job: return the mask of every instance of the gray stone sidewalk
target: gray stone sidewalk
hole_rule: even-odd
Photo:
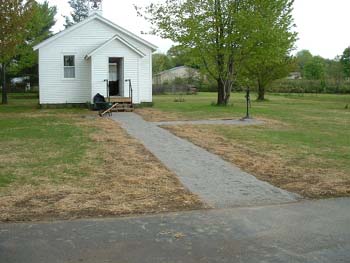
[[[310,263],[349,262],[350,256],[350,199],[331,199],[333,200],[304,201],[293,204],[259,207],[207,210],[125,218],[69,221],[46,223],[0,224],[0,263],[101,263],[105,262],[116,263],[172,263],[223,262],[246,263],[277,262]]]
[[[205,202],[213,207],[218,208],[275,204],[294,202],[298,200],[299,196],[280,189],[260,180],[225,161],[218,156],[211,153],[191,143],[176,136],[152,123],[144,121],[139,115],[132,113],[119,113],[113,115],[112,119],[120,123],[130,135],[141,141],[149,151],[153,153],[166,167],[174,172],[185,186],[192,192],[198,195]]]

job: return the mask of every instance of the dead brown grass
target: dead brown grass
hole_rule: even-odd
[[[281,188],[298,193],[306,197],[316,198],[350,196],[350,180],[349,176],[341,171],[330,168],[312,168],[315,162],[320,163],[323,161],[310,158],[306,160],[310,165],[298,166],[288,155],[286,149],[280,148],[276,150],[271,150],[268,145],[257,147],[251,144],[244,144],[238,140],[228,139],[216,133],[214,126],[197,126],[184,125],[180,126],[169,126],[165,128],[178,136],[186,139],[201,147],[202,147],[213,153],[223,157],[226,160],[236,165],[242,169],[254,175],[258,178]],[[262,148],[266,150],[261,151]]]
[[[91,139],[91,144],[83,161],[74,166],[88,175],[75,180],[67,180],[56,184],[49,180],[41,179],[37,185],[18,183],[13,184],[0,192],[0,221],[4,222],[67,219],[87,217],[98,217],[150,213],[156,213],[168,211],[189,210],[203,208],[204,206],[198,198],[183,187],[174,174],[169,171],[150,153],[137,141],[127,135],[116,122],[108,119],[96,118],[83,118],[71,115],[76,124],[81,127],[96,127],[96,132],[90,135]],[[64,177],[64,169],[71,167],[55,167],[55,171]]]
[[[174,112],[166,112],[152,108],[139,108],[141,109],[136,109],[136,113],[140,115],[145,120],[151,122],[173,121],[177,121],[179,120],[183,121],[185,120],[189,120],[189,119],[178,113]]]

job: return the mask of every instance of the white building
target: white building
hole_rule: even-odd
[[[127,80],[130,79],[132,84],[132,101],[135,103],[152,102],[152,54],[157,47],[123,28],[102,17],[102,9],[99,5],[101,1],[91,0],[94,7],[98,6],[97,10],[91,10],[89,18],[57,34],[34,47],[34,50],[39,50],[39,78],[40,104],[56,104],[93,102],[93,97],[98,93],[107,97],[108,90],[111,97],[129,98],[131,94]],[[106,88],[109,82],[109,89]]]

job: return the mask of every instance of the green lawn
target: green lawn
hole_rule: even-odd
[[[317,171],[326,173],[340,173],[342,178],[346,177],[350,179],[350,95],[297,95],[269,94],[266,102],[257,102],[252,99],[252,117],[266,119],[266,124],[262,126],[247,127],[217,126],[205,126],[197,129],[198,134],[192,136],[192,140],[197,140],[197,144],[203,144],[195,137],[202,136],[205,142],[207,134],[211,134],[223,137],[227,142],[231,142],[242,147],[247,146],[252,152],[259,153],[274,154],[283,159],[283,165],[288,165],[292,167],[305,168],[305,173],[317,173]],[[161,95],[154,98],[154,109],[162,112],[165,119],[167,115],[176,115],[180,119],[198,119],[240,117],[245,116],[245,102],[243,93],[235,93],[231,99],[232,105],[225,107],[212,106],[216,98],[216,93],[201,93],[197,95],[184,96],[186,102],[180,103],[173,102],[176,96],[172,95]],[[191,134],[181,134],[184,136],[191,139]]]
[[[275,95],[267,95],[269,101],[263,102],[252,101],[252,117],[265,119],[265,125],[248,127],[218,126],[206,126],[187,128],[182,126],[175,132],[239,165],[259,177],[263,165],[269,165],[269,169],[263,172],[262,179],[293,191],[295,186],[290,188],[291,181],[299,183],[304,190],[313,189],[309,196],[339,196],[350,195],[350,95]],[[91,114],[88,110],[80,109],[39,110],[37,96],[30,94],[12,94],[9,100],[10,104],[5,106],[0,105],[0,196],[5,194],[16,185],[27,185],[38,186],[44,183],[61,185],[77,182],[92,172],[85,168],[87,155],[95,146],[90,136],[97,132],[95,120],[89,122],[81,116]],[[243,93],[233,94],[230,107],[215,107],[216,93],[201,93],[201,94],[184,96],[185,102],[174,102],[177,96],[171,95],[154,96],[154,109],[141,109],[140,113],[147,117],[149,113],[155,113],[158,118],[198,119],[221,118],[237,118],[245,115],[245,102]],[[225,150],[217,149],[217,138],[225,140],[220,145]],[[288,179],[287,182],[274,181],[272,177]],[[96,158],[89,158],[97,165],[103,161]],[[305,177],[298,181],[301,174]],[[288,167],[287,171],[281,167]]]
[[[350,172],[350,95],[277,95],[268,95],[268,101],[264,102],[260,102],[252,101],[252,116],[256,118],[264,118],[276,120],[288,124],[288,128],[277,128],[255,127],[243,129],[220,128],[219,132],[228,138],[232,137],[240,139],[250,144],[254,144],[260,142],[276,145],[284,145],[293,149],[303,149],[300,159],[306,154],[312,154],[316,156],[325,157],[330,160],[337,160],[332,164],[346,169]],[[216,93],[202,93],[198,95],[185,96],[185,102],[181,103],[174,102],[174,96],[155,96],[154,100],[155,104],[154,108],[162,111],[179,113],[189,119],[197,119],[239,117],[245,116],[245,107],[244,94],[240,93],[235,93],[231,99],[232,106],[224,107],[212,106],[211,103],[215,101]],[[349,103],[349,109],[344,108]]]
[[[97,113],[84,109],[39,109],[38,104],[38,97],[34,94],[9,94],[9,105],[0,105],[0,222],[63,219],[109,216],[183,210],[200,208],[204,206],[198,197],[186,190],[174,175],[168,170],[138,142],[130,137],[116,122],[107,118],[100,118]]]
[[[37,96],[34,94],[11,94],[9,100],[9,105],[0,105],[0,143],[1,147],[0,160],[0,187],[4,187],[11,183],[19,182],[26,183],[38,184],[42,178],[56,182],[68,179],[76,178],[84,176],[84,171],[80,171],[74,164],[79,163],[82,158],[85,154],[89,141],[89,135],[94,129],[82,128],[75,124],[80,112],[82,114],[87,112],[86,110],[78,109],[49,110],[51,111],[39,110],[37,102]],[[64,174],[56,172],[63,168]]]
[[[293,120],[301,115],[312,115],[316,117],[332,117],[338,113],[340,118],[344,117],[344,119],[350,115],[350,95],[320,95],[308,94],[302,95],[294,94],[290,95],[284,94],[268,94],[266,102],[258,102],[254,100],[255,96],[253,93],[252,98],[252,115],[259,116],[272,117],[278,119],[289,120]],[[216,93],[200,93],[197,95],[184,95],[185,102],[173,102],[179,96],[175,95],[162,95],[154,96],[154,108],[167,112],[175,113],[179,113],[187,119],[196,119],[236,117],[241,117],[245,116],[246,107],[244,93],[233,93],[230,101],[230,105],[226,107],[215,106],[216,98]],[[348,103],[349,110],[344,109]]]

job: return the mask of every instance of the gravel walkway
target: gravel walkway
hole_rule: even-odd
[[[140,116],[134,113],[119,113],[113,115],[112,119],[121,123],[123,128],[132,136],[141,141],[149,151],[153,153],[162,163],[177,175],[182,183],[192,192],[201,197],[203,201],[215,208],[222,208],[242,206],[277,204],[297,201],[299,196],[277,188],[265,182],[260,181],[253,176],[240,170],[240,169],[225,161],[218,156],[211,153],[187,141],[176,136],[152,123],[144,121]]]

